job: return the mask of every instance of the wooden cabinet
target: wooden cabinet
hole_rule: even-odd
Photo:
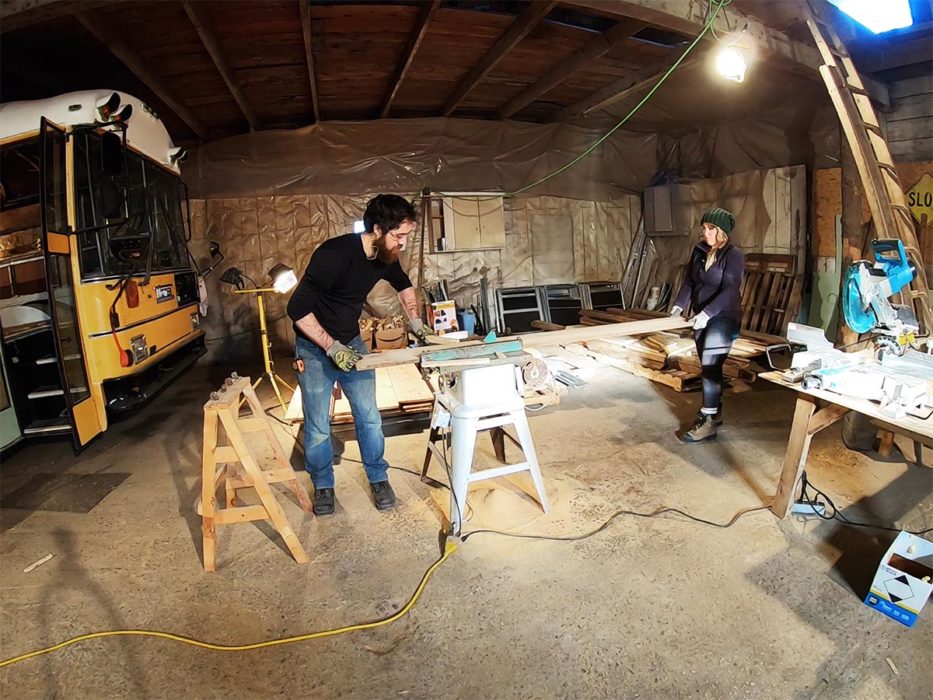
[[[502,196],[477,196],[443,197],[443,217],[444,237],[446,241],[446,250],[460,250],[502,248],[505,244],[504,206]]]

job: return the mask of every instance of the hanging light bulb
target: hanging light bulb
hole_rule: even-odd
[[[740,83],[744,81],[745,75],[748,67],[744,54],[737,48],[733,46],[728,46],[721,49],[718,54],[715,61],[716,69],[724,79]]]

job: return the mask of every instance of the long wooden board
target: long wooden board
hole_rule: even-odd
[[[641,335],[691,327],[691,321],[678,317],[663,317],[590,327],[569,328],[564,330],[528,334],[498,339],[502,341],[519,338],[525,348],[581,342],[606,338]],[[364,370],[416,363],[423,353],[436,351],[438,346],[392,350],[366,355],[357,365],[357,369]],[[480,340],[472,343],[460,343],[457,348],[462,348],[480,344]]]

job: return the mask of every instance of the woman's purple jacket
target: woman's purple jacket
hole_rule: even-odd
[[[715,261],[708,271],[704,268],[709,246],[701,242],[693,250],[685,272],[683,283],[674,304],[685,310],[692,304],[692,314],[704,312],[711,318],[719,316],[735,318],[738,322],[742,319],[741,287],[745,269],[744,255],[741,250],[730,243],[726,244],[718,253]]]

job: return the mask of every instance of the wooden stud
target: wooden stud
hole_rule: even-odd
[[[181,0],[184,9],[227,87],[247,121],[250,131],[255,131],[258,122],[255,114],[242,92],[238,81],[215,35],[209,28],[201,5],[189,0]]]
[[[410,69],[416,54],[426,34],[434,14],[440,5],[441,0],[432,0],[421,5],[421,11],[416,21],[414,30],[405,51],[404,59],[399,66],[394,80],[384,100],[380,114],[380,118],[387,118],[393,102]],[[423,210],[423,215],[428,216],[427,210]]]
[[[318,93],[317,89],[313,54],[312,47],[312,29],[309,0],[298,0],[301,20],[303,39],[309,81],[310,93],[313,115],[315,123],[320,122],[320,114]]]
[[[205,570],[209,572],[215,571],[216,561],[216,547],[215,512],[217,483],[215,479],[215,470],[216,460],[214,453],[217,441],[217,414],[213,411],[205,411],[204,419],[202,453],[202,477],[201,500],[202,523],[203,560]]]
[[[163,102],[202,140],[207,140],[208,130],[192,112],[140,58],[124,39],[80,12],[74,16],[99,42],[105,46],[139,78]]]
[[[443,108],[443,116],[450,116],[467,95],[491,72],[503,57],[527,35],[557,4],[556,0],[532,0],[525,10],[493,45],[480,60],[456,86]]]

